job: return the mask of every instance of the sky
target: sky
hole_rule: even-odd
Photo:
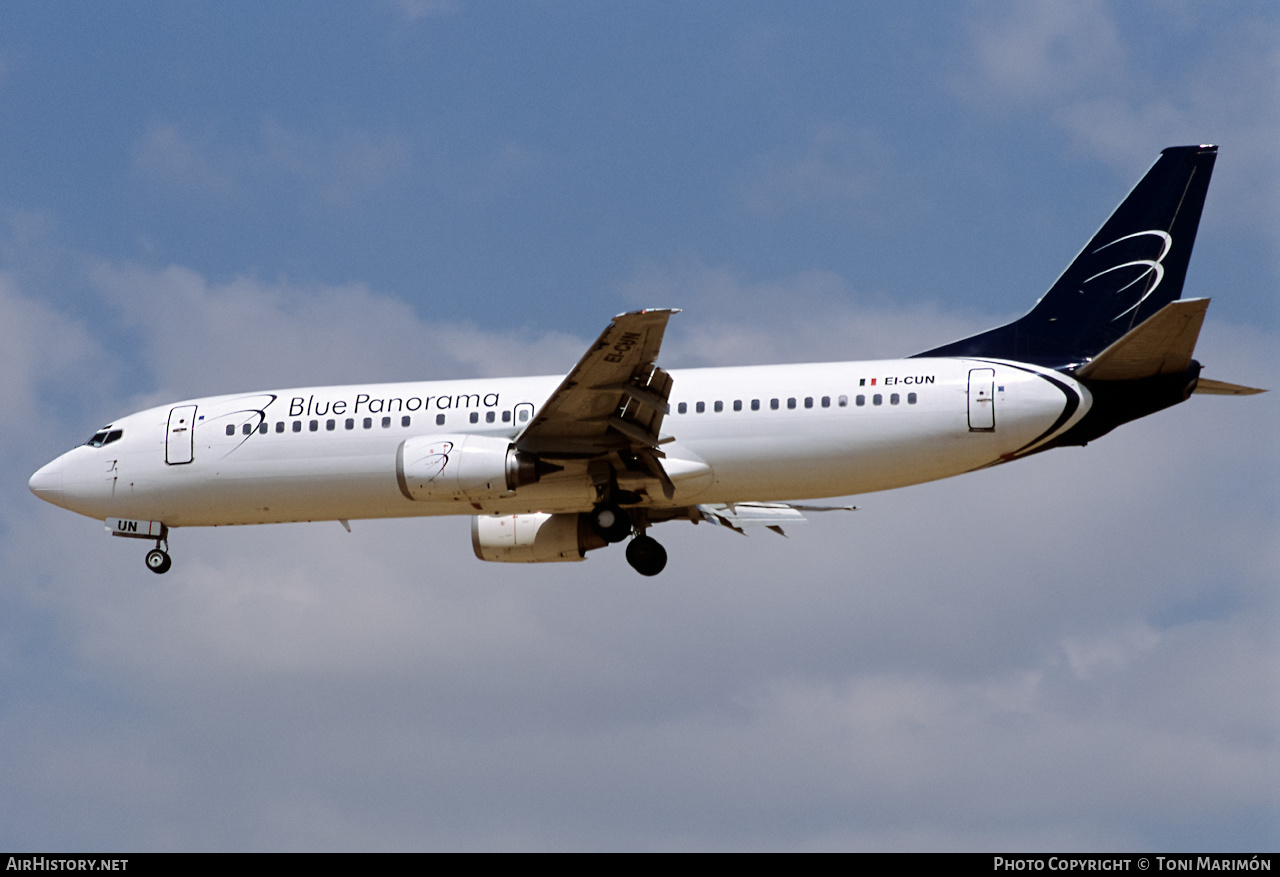
[[[616,312],[676,306],[660,361],[667,367],[901,357],[998,324],[1030,308],[1165,146],[1215,142],[1221,148],[1184,294],[1214,297],[1196,353],[1210,378],[1276,389],[1280,243],[1280,14],[1270,2],[696,3],[597,4],[404,0],[366,3],[5,4],[0,23],[0,408],[6,415],[0,483],[0,849],[14,851],[283,850],[704,850],[1263,851],[1280,847],[1280,396],[1198,397],[1091,443],[951,480],[854,498],[858,512],[825,514],[779,538],[671,522],[656,530],[671,558],[659,578],[637,577],[615,548],[578,564],[490,565],[474,559],[465,518],[175,530],[170,574],[148,574],[138,546],[28,493],[30,473],[117,416],[192,396],[298,385],[566,372]]]

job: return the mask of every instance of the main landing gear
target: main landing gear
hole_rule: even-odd
[[[664,548],[654,539],[646,535],[639,535],[628,544],[626,551],[626,557],[628,562],[636,571],[645,576],[655,576],[664,569],[667,562],[667,554]]]
[[[625,540],[633,532],[633,525],[630,516],[618,504],[611,502],[600,502],[590,513],[589,522],[592,529],[596,534],[607,543],[612,544]]]
[[[626,547],[626,560],[636,571],[645,576],[655,576],[663,570],[667,562],[667,552],[656,540],[644,534],[643,529],[637,528],[630,514],[616,503],[608,501],[597,504],[589,514],[588,521],[593,532],[608,544],[623,542],[635,532],[635,536]]]

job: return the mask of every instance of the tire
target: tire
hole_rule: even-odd
[[[153,549],[147,553],[145,560],[146,565],[148,569],[157,574],[162,574],[167,572],[171,568],[172,562],[170,556],[162,550],[158,549]]]
[[[629,516],[623,509],[614,503],[606,502],[597,505],[590,514],[589,521],[592,530],[607,543],[617,543],[625,540],[632,533],[632,524]]]
[[[654,576],[658,574],[664,569],[667,562],[667,554],[663,546],[651,537],[645,536],[638,536],[629,543],[626,550],[626,557],[628,562],[636,571],[645,576]]]

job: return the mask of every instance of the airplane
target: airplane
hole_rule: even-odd
[[[1214,145],[1169,147],[1028,314],[1002,326],[898,360],[665,370],[657,364],[664,331],[675,309],[651,309],[619,314],[567,375],[285,389],[184,400],[117,419],[34,473],[28,486],[39,499],[104,522],[111,535],[153,541],[145,566],[157,574],[170,570],[169,533],[183,527],[336,520],[349,530],[351,519],[470,514],[473,550],[485,562],[581,562],[589,551],[626,541],[626,559],[641,575],[655,576],[666,566],[667,552],[647,531],[656,524],[679,520],[715,524],[740,532],[757,525],[776,530],[805,520],[804,513],[853,507],[797,504],[794,499],[849,496],[951,477],[1063,446],[1083,445],[1130,421],[1184,401],[1194,393],[1245,395],[1264,391],[1204,378],[1193,353],[1209,300],[1179,298],[1218,148]]]

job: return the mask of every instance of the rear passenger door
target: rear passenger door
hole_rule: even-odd
[[[995,431],[994,405],[994,369],[988,368],[970,369],[968,391],[968,418],[970,431]]]

